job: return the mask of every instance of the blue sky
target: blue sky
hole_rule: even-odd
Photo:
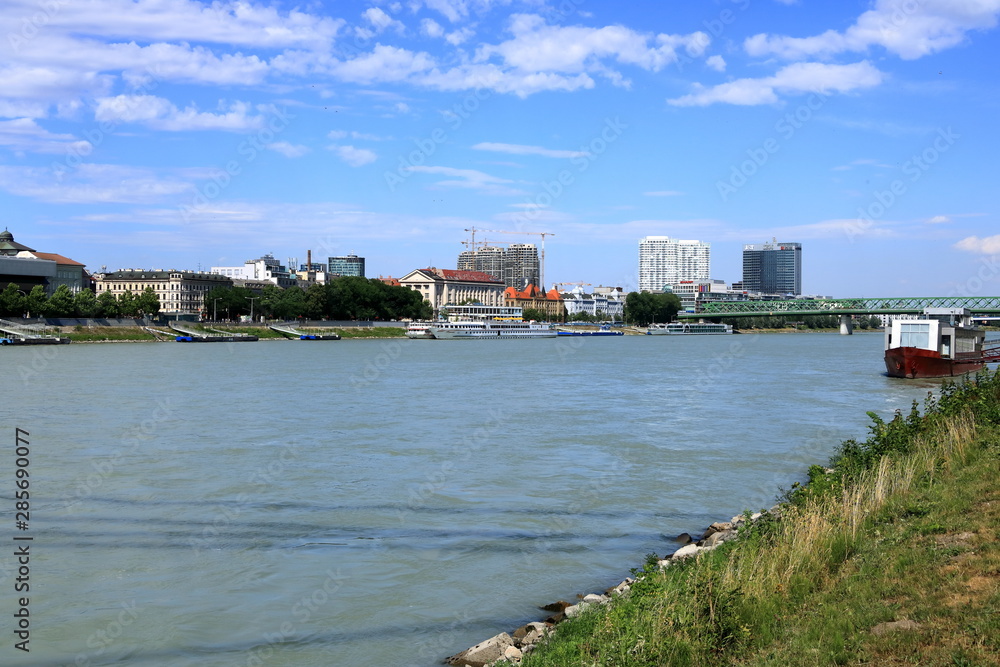
[[[776,239],[803,243],[803,291],[834,296],[1000,294],[1000,241],[995,164],[1000,153],[999,0],[896,0],[844,3],[785,0],[653,1],[625,3],[590,0],[422,0],[300,3],[170,0],[4,0],[0,13],[0,219],[20,243],[82,261],[90,268],[200,268],[238,264],[269,251],[282,260],[353,253],[367,257],[368,275],[399,275],[427,265],[453,269],[468,228],[545,233],[545,280],[636,287],[638,239],[649,234],[711,242],[713,278],[740,280],[742,244]],[[477,240],[538,243],[541,236],[480,232]]]

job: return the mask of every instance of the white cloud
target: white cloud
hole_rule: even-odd
[[[926,221],[929,224],[939,224],[950,223],[951,219],[945,215],[938,215],[932,217]]]
[[[79,140],[71,134],[55,134],[38,125],[32,118],[19,118],[12,120],[0,121],[0,145],[13,151],[20,152],[67,154],[74,153],[78,156],[85,156],[93,150],[90,142]]]
[[[445,31],[442,26],[432,19],[423,19],[420,24],[421,29],[421,33],[429,37],[436,38],[442,37]]]
[[[690,55],[700,55],[711,40],[705,33],[698,32],[687,35],[646,35],[621,26],[594,28],[579,26],[549,26],[541,16],[521,14],[512,17],[510,29],[514,39],[495,45],[484,45],[477,51],[476,60],[483,63],[498,55],[509,66],[521,71],[574,73],[586,71],[600,71],[605,68],[599,62],[606,57],[622,64],[634,65],[650,71],[657,71],[678,60],[677,49],[683,46]]]
[[[646,196],[659,197],[680,196],[684,194],[684,193],[680,191],[668,190],[663,191],[652,191],[643,193]]]
[[[587,157],[590,153],[579,151],[551,149],[535,146],[490,142],[482,142],[472,146],[472,149],[498,152],[521,155],[538,155],[546,157],[559,158]]]
[[[407,168],[408,171],[416,173],[437,174],[452,177],[448,180],[437,181],[435,185],[443,187],[454,187],[480,190],[485,193],[502,195],[521,194],[521,192],[506,186],[513,181],[493,176],[477,170],[456,168],[441,166],[413,166]]]
[[[327,133],[327,137],[334,140],[341,140],[349,137],[356,140],[382,141],[388,138],[372,134],[353,131],[337,130],[333,130]]]
[[[148,95],[119,95],[115,97],[98,99],[95,111],[95,119],[100,122],[123,123],[140,123],[155,129],[169,131],[216,130],[236,132],[243,132],[260,128],[264,122],[263,116],[250,114],[252,108],[245,102],[235,102],[230,104],[228,109],[220,113],[202,112],[191,106],[181,110],[164,98]]]
[[[798,38],[760,33],[749,38],[743,43],[747,53],[756,57],[773,55],[792,60],[810,57],[828,57],[844,52],[863,52],[872,46],[880,46],[904,59],[915,59],[953,47],[963,42],[969,31],[991,29],[997,25],[997,17],[1000,12],[1000,0],[927,0],[903,2],[896,0],[876,0],[874,8],[861,14],[855,23],[842,32],[832,30],[810,37]]]
[[[779,101],[778,92],[792,94],[808,92],[827,94],[834,92],[843,93],[858,89],[876,86],[883,81],[884,75],[866,60],[846,66],[820,63],[796,63],[782,68],[774,76],[756,79],[750,78],[740,79],[708,88],[698,85],[695,92],[678,98],[667,100],[672,106],[704,106],[716,103],[743,105],[773,104]]]
[[[103,203],[107,204],[130,203],[148,204],[170,201],[180,195],[194,190],[194,185],[187,180],[170,174],[164,175],[148,169],[105,164],[95,164],[83,163],[58,175],[45,168],[29,168],[0,166],[0,188],[16,196],[26,197],[49,203]]]
[[[457,46],[467,41],[476,34],[473,29],[466,27],[447,34],[445,38],[447,42],[454,46]]]
[[[279,153],[289,158],[293,158],[300,157],[309,152],[309,148],[303,145],[298,145],[283,141],[269,143],[265,147]]]
[[[403,81],[415,74],[426,72],[435,66],[432,56],[424,52],[417,53],[398,47],[377,44],[372,51],[350,60],[338,62],[331,66],[332,73],[343,80],[367,85],[378,82],[386,82]]]
[[[359,148],[349,145],[335,146],[328,147],[339,156],[341,160],[350,166],[355,167],[359,167],[376,161],[378,156],[375,152],[368,149]]]
[[[975,236],[968,237],[957,242],[953,247],[964,251],[978,254],[995,255],[1000,254],[1000,234],[988,237],[982,238]]]
[[[716,71],[720,72],[724,72],[726,68],[726,63],[722,56],[718,55],[714,55],[709,57],[705,60],[707,66]]]
[[[389,28],[393,28],[398,34],[402,34],[405,29],[403,25],[400,21],[393,19],[381,9],[377,7],[373,7],[366,10],[362,13],[363,18],[368,22],[371,28],[356,28],[355,33],[364,39],[369,39],[383,32]]]

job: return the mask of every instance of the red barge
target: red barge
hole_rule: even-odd
[[[963,308],[927,308],[922,319],[905,320],[901,319],[894,320],[886,328],[885,364],[888,376],[904,378],[931,378],[956,376],[979,370],[987,363],[1000,361],[1000,347],[986,347],[985,342],[985,332],[972,326],[970,311]]]

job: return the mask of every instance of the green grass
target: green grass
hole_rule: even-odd
[[[660,572],[649,566],[628,597],[560,625],[554,640],[524,657],[524,667],[595,665],[997,665],[1000,652],[1000,484],[1000,376],[983,373],[976,384],[944,386],[940,397],[927,402],[923,415],[916,408],[886,423],[873,416],[872,435],[863,443],[847,441],[831,462],[832,472],[817,466],[810,470],[811,483],[787,493],[780,520],[759,521],[740,539]],[[915,620],[920,628],[877,635],[871,631],[881,622]]]
[[[331,330],[343,338],[392,338],[405,337],[406,329],[399,327],[352,327],[348,328],[335,328]]]
[[[139,327],[97,327],[85,328],[77,325],[74,330],[67,333],[56,334],[68,338],[74,342],[96,342],[119,341],[154,341],[158,338],[153,334]]]

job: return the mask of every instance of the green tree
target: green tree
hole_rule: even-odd
[[[25,306],[24,297],[18,287],[15,283],[9,283],[0,295],[0,315],[4,316],[21,317],[25,311]]]
[[[42,285],[35,285],[28,294],[25,300],[25,308],[28,317],[40,317],[44,314],[48,298]]]
[[[126,289],[118,298],[118,311],[120,317],[136,317],[140,315],[137,296],[131,292],[131,290]]]
[[[310,319],[318,320],[326,318],[329,314],[330,310],[329,297],[329,292],[323,285],[317,284],[311,284],[305,293],[305,303],[304,316]]]
[[[119,302],[112,291],[103,291],[96,299],[99,309],[99,316],[109,318],[116,318],[120,315]]]
[[[275,307],[274,317],[279,319],[290,320],[296,319],[303,316],[306,309],[305,292],[297,286],[293,286],[283,290],[281,294],[281,299]]]
[[[681,306],[680,300],[675,294],[669,293],[631,292],[626,296],[625,311],[625,319],[631,323],[640,326],[647,326],[653,323],[667,323],[673,321]]]
[[[76,313],[74,296],[67,285],[64,284],[59,286],[46,303],[44,313],[46,317],[74,317]]]
[[[151,286],[147,286],[143,291],[136,299],[136,306],[140,315],[154,317],[160,312],[161,304],[158,296]]]
[[[548,317],[543,310],[534,308],[524,308],[522,316],[524,320],[548,321]]]
[[[100,311],[100,306],[92,290],[88,289],[82,289],[74,296],[74,309],[79,317],[91,318],[99,316]]]

